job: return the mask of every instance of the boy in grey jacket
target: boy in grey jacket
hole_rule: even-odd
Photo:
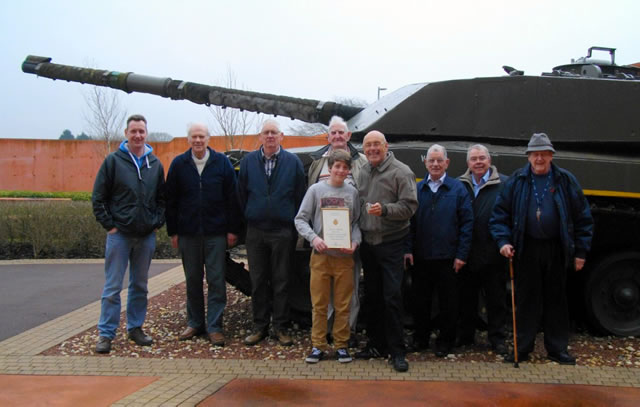
[[[359,211],[359,200],[357,190],[349,184],[345,184],[344,180],[348,174],[351,166],[351,156],[346,151],[338,150],[330,154],[328,163],[331,175],[328,180],[312,185],[307,191],[295,220],[296,229],[313,247],[310,263],[311,272],[310,287],[312,306],[312,351],[305,360],[308,363],[316,363],[323,359],[328,346],[326,338],[327,334],[327,312],[330,294],[333,288],[335,315],[333,334],[338,362],[347,363],[352,361],[347,349],[350,332],[349,323],[349,312],[353,287],[353,254],[362,239],[358,225]],[[347,248],[333,248],[325,241],[323,227],[323,208],[346,208],[349,214],[351,246]]]

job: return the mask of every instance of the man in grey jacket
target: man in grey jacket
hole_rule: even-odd
[[[150,346],[153,340],[141,330],[146,316],[148,271],[155,248],[155,233],[165,222],[164,173],[162,164],[152,153],[152,148],[145,143],[147,136],[147,121],[142,115],[134,115],[128,118],[125,132],[126,140],[122,142],[117,150],[106,157],[96,177],[92,198],[94,215],[107,232],[105,256],[105,282],[101,302],[101,312],[98,328],[100,336],[95,349],[96,353],[109,353],[120,319],[120,293],[125,272],[129,266],[129,284],[127,302],[127,325],[128,337],[140,346]]]
[[[360,195],[361,209],[360,228],[363,235],[361,251],[364,273],[367,332],[369,340],[366,348],[356,354],[356,358],[365,359],[384,356],[389,353],[394,369],[401,372],[408,371],[408,364],[405,358],[402,294],[404,242],[409,232],[411,218],[418,206],[415,176],[408,166],[395,159],[393,153],[388,151],[388,144],[383,134],[378,131],[370,131],[363,140],[363,149],[369,163],[363,167],[356,181]]]

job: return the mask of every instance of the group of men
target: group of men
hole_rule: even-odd
[[[336,116],[330,121],[327,146],[311,155],[313,161],[306,180],[301,159],[281,147],[283,134],[276,121],[266,120],[259,135],[260,148],[243,157],[238,177],[226,156],[208,147],[209,132],[205,125],[191,125],[188,132],[189,150],[172,161],[165,184],[163,166],[146,143],[146,119],[138,114],[127,119],[126,140],[102,163],[93,188],[94,215],[106,230],[105,282],[96,353],[108,353],[119,323],[122,280],[128,264],[127,336],[140,346],[149,346],[153,340],[141,330],[146,312],[148,271],[155,246],[155,231],[166,222],[173,246],[180,249],[187,286],[187,327],[178,339],[183,340],[206,334],[213,345],[224,346],[223,314],[226,303],[225,250],[235,245],[246,222],[246,245],[252,289],[253,330],[244,340],[245,345],[255,345],[268,336],[270,325],[277,341],[284,346],[294,343],[288,332],[288,282],[297,236],[293,220],[307,209],[299,210],[308,186],[327,181],[328,188],[344,182],[356,195],[357,239],[337,257],[350,257],[343,272],[349,291],[334,289],[333,298],[322,296],[313,305],[313,316],[323,320],[312,336],[313,345],[326,345],[325,335],[333,331],[340,361],[350,361],[345,345],[354,332],[360,306],[358,292],[361,268],[364,276],[367,346],[355,354],[356,358],[388,357],[395,371],[407,371],[404,325],[403,282],[406,268],[412,267],[411,309],[416,327],[413,344],[417,348],[427,348],[436,324],[440,331],[433,348],[437,357],[445,357],[454,346],[474,343],[479,288],[486,290],[489,341],[495,352],[513,362],[505,341],[507,259],[513,259],[516,267],[516,305],[519,361],[525,361],[532,351],[540,322],[549,359],[572,365],[576,360],[567,352],[569,323],[566,290],[567,270],[583,268],[591,240],[594,222],[576,177],[551,163],[555,151],[546,133],[533,134],[526,151],[529,163],[507,179],[492,163],[487,147],[473,144],[467,151],[468,170],[457,179],[446,174],[450,161],[445,147],[433,144],[423,159],[428,173],[418,184],[410,167],[396,159],[381,131],[371,131],[363,137],[363,155],[349,142],[351,134],[344,120]],[[319,256],[327,249],[310,212],[304,218],[308,227],[296,221]],[[433,324],[430,307],[434,290],[439,297],[439,319]],[[207,282],[206,312],[203,291],[203,276]],[[312,257],[312,272],[323,256]],[[330,273],[321,278],[335,281],[341,277]],[[312,275],[312,298],[319,286]],[[318,362],[322,352],[306,359]],[[324,187],[314,187],[315,194]]]

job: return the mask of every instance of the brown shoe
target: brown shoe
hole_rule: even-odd
[[[276,334],[279,344],[283,346],[289,346],[293,345],[293,341],[291,337],[284,331],[277,331]]]
[[[192,327],[187,327],[179,336],[179,340],[182,341],[188,340],[200,335],[204,332],[203,331]]]
[[[224,346],[225,344],[225,339],[224,335],[220,332],[214,332],[208,334],[209,339],[213,346]]]
[[[247,345],[251,346],[256,344],[263,340],[267,336],[267,332],[258,330],[256,331],[255,331],[244,339],[244,344]]]

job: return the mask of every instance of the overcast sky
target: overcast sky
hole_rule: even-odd
[[[0,97],[0,137],[29,138],[58,138],[65,128],[77,135],[87,130],[84,94],[91,89],[86,85],[61,82],[22,73],[20,65],[28,54],[52,57],[52,62],[172,78],[208,84],[220,84],[231,70],[244,89],[321,100],[356,98],[373,103],[379,86],[394,90],[406,84],[450,79],[505,75],[500,66],[507,64],[536,76],[584,55],[590,46],[617,47],[616,62],[622,64],[640,62],[639,22],[640,0],[596,1],[591,0],[483,1],[402,0],[386,1],[307,1],[303,0],[235,1],[56,1],[5,1],[0,4],[0,79],[3,90]],[[150,95],[120,93],[128,114],[143,113],[149,121],[149,130],[184,137],[188,122],[214,123],[210,112],[203,106],[184,101],[173,101]]]

